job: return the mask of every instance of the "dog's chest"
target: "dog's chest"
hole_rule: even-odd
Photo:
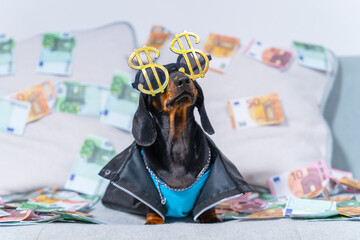
[[[157,173],[160,179],[161,179],[168,185],[175,188],[184,188],[190,186],[196,179],[196,175],[195,173],[187,172],[184,166],[173,166],[170,171],[162,170],[158,170]]]

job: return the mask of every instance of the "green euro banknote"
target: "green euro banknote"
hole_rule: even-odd
[[[359,202],[355,200],[346,200],[348,201],[338,202],[337,203],[337,207],[355,207],[360,208],[360,202]]]
[[[51,212],[61,210],[63,210],[63,208],[55,205],[55,206],[48,204],[43,204],[35,202],[24,202],[16,209],[19,210],[26,210],[28,209],[33,210],[37,212]]]
[[[360,221],[360,217],[350,217],[339,215],[335,215],[337,216],[333,216],[326,218],[313,218],[305,219],[306,221],[311,222],[328,221]]]
[[[104,109],[101,113],[100,121],[103,123],[108,124],[113,126],[127,131],[131,131],[133,117],[137,109],[139,96],[139,92],[132,88],[131,83],[131,77],[129,74],[118,71],[115,71],[112,82],[110,90]]]
[[[88,83],[72,82],[63,82],[55,85],[55,90],[57,97],[56,108],[55,106],[56,111],[69,113],[74,114],[82,115],[99,116],[101,112],[104,107],[107,97],[109,94],[109,90],[102,86]]]
[[[89,135],[85,140],[74,164],[70,175],[64,187],[67,189],[74,190],[83,193],[93,195],[102,195],[106,188],[108,182],[99,176],[98,177],[98,172],[110,161],[115,154],[114,148],[110,142],[106,139],[96,136]]]
[[[24,131],[26,125],[30,110],[31,105],[30,103],[16,100],[12,100],[5,98],[0,97],[0,131],[11,133],[17,135],[22,135]]]
[[[322,46],[310,44],[294,41],[293,44],[295,49],[296,49],[298,57],[298,61],[302,66],[314,69],[323,71],[327,71],[330,70],[330,63],[327,57],[326,49]]]
[[[73,61],[73,57],[75,45],[75,38],[71,35],[67,33],[45,33],[43,37],[42,46],[40,55],[40,59],[37,68],[37,72],[41,73],[58,75],[69,76],[72,74]]]
[[[323,200],[303,199],[292,197],[290,197],[286,205],[284,212],[284,217],[299,218],[318,218],[334,216],[338,214],[338,212],[336,209],[336,202]]]
[[[8,39],[4,34],[0,34],[0,76],[5,76],[14,73],[14,62],[13,58],[14,50],[14,43],[13,39]]]
[[[71,221],[87,223],[100,224],[104,224],[104,222],[102,222],[94,218],[85,216],[78,214],[67,212],[58,212],[58,213],[63,220],[61,221],[66,222],[67,222]]]

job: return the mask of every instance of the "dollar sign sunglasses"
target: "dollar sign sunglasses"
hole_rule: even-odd
[[[149,52],[155,53],[155,59],[159,57],[159,52],[156,48],[145,46],[140,49],[135,49],[133,53],[130,57],[128,63],[131,68],[139,70],[132,85],[136,89],[146,94],[156,95],[157,93],[164,92],[169,80],[169,72],[174,71],[181,71],[191,79],[195,81],[198,77],[204,77],[209,67],[209,61],[211,60],[211,56],[206,54],[199,50],[193,48],[189,36],[191,36],[195,38],[197,45],[199,42],[199,38],[195,33],[184,32],[180,34],[176,34],[172,41],[171,40],[170,48],[174,53],[179,54],[176,63],[171,63],[163,66],[153,62]],[[184,49],[183,45],[180,39],[181,37],[185,37],[189,49]],[[146,57],[145,64],[140,56],[139,53],[144,53]],[[174,43],[178,43],[179,49],[174,48]],[[137,65],[133,64],[137,62]]]

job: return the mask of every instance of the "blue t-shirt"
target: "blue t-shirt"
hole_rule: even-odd
[[[199,196],[201,190],[206,182],[210,172],[211,168],[210,168],[198,179],[194,185],[187,189],[182,191],[177,191],[171,190],[167,188],[161,183],[165,183],[158,178],[160,182],[159,183],[160,190],[162,194],[166,199],[165,205],[167,209],[165,216],[170,217],[181,218],[186,216],[190,213],[193,208],[198,196]],[[156,187],[157,187],[156,179],[150,174],[151,177]]]

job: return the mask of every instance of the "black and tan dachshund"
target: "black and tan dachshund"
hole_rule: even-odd
[[[202,90],[197,82],[192,80],[183,73],[176,69],[169,71],[170,78],[169,83],[164,93],[153,96],[149,95],[141,94],[138,109],[134,117],[133,126],[133,134],[137,143],[142,146],[145,160],[147,165],[153,170],[155,174],[169,186],[175,188],[185,188],[193,183],[206,164],[206,152],[207,146],[201,146],[206,144],[204,133],[196,122],[193,113],[196,106],[199,111],[203,128],[209,134],[213,134],[214,132],[206,113],[204,106],[204,99]],[[220,222],[213,208],[204,212],[199,218],[199,222],[209,223]],[[163,219],[153,211],[148,211],[146,224],[157,224],[164,223]]]

